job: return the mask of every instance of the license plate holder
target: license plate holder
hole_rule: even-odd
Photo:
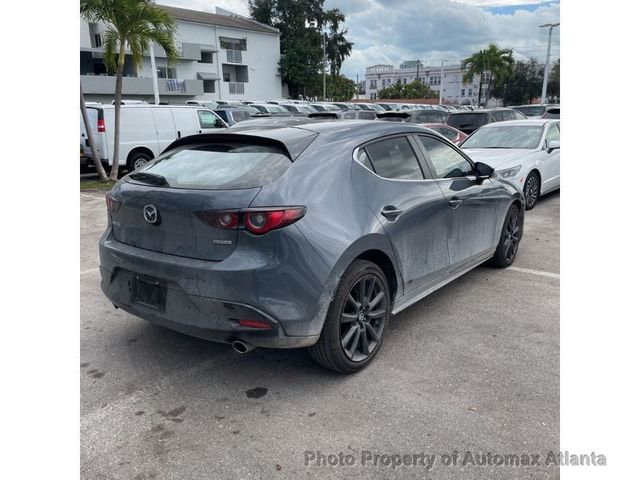
[[[131,296],[132,303],[136,303],[160,310],[165,310],[166,292],[166,284],[158,279],[141,275],[134,275],[132,283]]]

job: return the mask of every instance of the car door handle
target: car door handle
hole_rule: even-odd
[[[455,198],[451,198],[453,199],[449,200],[449,204],[452,208],[453,209],[457,209],[461,204],[462,206],[463,200],[461,199]]]
[[[397,219],[397,217],[404,211],[392,206],[386,206],[381,210],[382,215],[390,221],[393,221]]]

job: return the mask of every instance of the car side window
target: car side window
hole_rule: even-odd
[[[546,138],[547,146],[550,141],[559,141],[560,139],[560,132],[558,127],[557,124],[554,124],[549,127],[547,133]]]
[[[504,120],[504,116],[503,112],[499,111],[497,112],[493,112],[491,115],[496,122],[502,121]]]
[[[198,117],[201,128],[219,128],[222,126],[218,119],[214,113],[206,110],[198,110]]]
[[[436,130],[436,131],[444,136],[448,139],[452,141],[456,139],[458,135],[456,131],[448,128],[441,127],[434,130]]]
[[[445,143],[434,138],[420,135],[420,139],[435,169],[436,178],[449,178],[464,177],[473,173],[473,167],[470,162],[453,148]]]
[[[356,117],[356,113],[351,111],[350,112],[346,112],[343,117],[345,119],[355,119]]]
[[[408,138],[404,137],[397,137],[380,141],[366,146],[364,149],[372,169],[379,176],[390,179],[419,180],[425,179],[423,173],[415,153],[409,142]]]

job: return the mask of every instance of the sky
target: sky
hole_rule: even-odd
[[[497,43],[500,48],[513,48],[515,60],[525,60],[532,56],[543,62],[545,58],[549,30],[538,25],[560,22],[560,0],[325,0],[325,9],[339,8],[346,16],[347,39],[354,43],[351,55],[343,64],[342,73],[352,79],[364,79],[365,67],[377,64],[391,64],[397,67],[403,60],[420,60],[430,66],[440,65],[442,60],[451,66],[492,42]],[[248,2],[244,0],[157,0],[162,4],[211,12],[218,6],[242,15],[249,15]],[[560,57],[560,29],[555,28],[552,35],[551,60]]]

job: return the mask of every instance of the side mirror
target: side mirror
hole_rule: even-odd
[[[476,162],[474,165],[474,174],[479,182],[489,179],[494,174],[494,169],[488,165],[484,163],[480,162]]]
[[[556,149],[560,149],[560,141],[558,140],[553,140],[549,142],[548,143],[547,148],[547,152],[550,153],[554,150]]]

